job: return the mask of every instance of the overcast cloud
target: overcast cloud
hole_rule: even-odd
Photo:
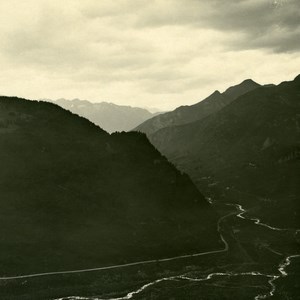
[[[251,78],[260,83],[278,83],[284,80],[290,80],[300,73],[300,0],[158,0],[154,1],[138,0],[100,0],[36,0],[10,1],[0,0],[0,95],[15,95],[31,99],[48,98],[80,98],[96,102],[105,101],[128,105],[155,107],[163,109],[170,109],[180,105],[195,103],[217,89],[222,90],[247,78]]]

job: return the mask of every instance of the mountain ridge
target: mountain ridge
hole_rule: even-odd
[[[0,235],[6,238],[0,239],[0,256],[1,276],[85,268],[146,259],[167,257],[179,254],[194,253],[201,249],[219,248],[219,236],[216,229],[216,214],[186,174],[177,170],[171,163],[154,148],[144,134],[134,132],[109,134],[87,119],[78,116],[52,103],[32,101],[19,98],[0,97],[0,158],[2,162],[0,173]]]
[[[283,82],[277,86],[267,86],[260,87],[241,96],[219,111],[203,119],[187,124],[163,128],[149,136],[152,143],[178,167],[188,173],[200,189],[213,196],[221,198],[226,194],[231,199],[243,194],[247,201],[244,205],[255,205],[262,208],[256,213],[279,224],[283,220],[289,220],[291,226],[297,226],[297,218],[299,214],[296,198],[300,193],[297,183],[299,144],[299,115],[300,79],[299,75],[293,81]],[[238,201],[244,201],[242,196]],[[286,199],[286,206],[283,200]]]
[[[62,98],[56,100],[44,99],[40,100],[51,102],[57,104],[65,109],[69,110],[78,115],[86,118],[103,128],[110,133],[118,131],[128,131],[132,129],[137,125],[146,120],[158,114],[159,113],[152,113],[146,109],[142,108],[125,105],[119,105],[109,102],[104,101],[94,103],[87,100],[82,100],[77,98],[70,100]]]
[[[165,113],[154,117],[137,126],[134,130],[143,132],[147,134],[148,136],[165,127],[180,125],[190,123],[205,118],[205,117],[218,111],[233,101],[239,96],[259,87],[261,86],[252,80],[249,79],[229,88],[222,93],[217,90],[203,100],[195,104],[188,106],[181,106],[170,112]]]

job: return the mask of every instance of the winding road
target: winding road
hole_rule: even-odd
[[[300,256],[300,255],[291,255],[287,257],[279,264],[278,268],[279,274],[264,274],[260,272],[242,272],[238,273],[226,272],[217,272],[211,273],[202,278],[195,278],[187,276],[186,274],[161,278],[148,283],[144,285],[138,289],[134,291],[130,292],[124,296],[115,298],[83,297],[73,296],[54,299],[52,300],[126,300],[131,299],[145,290],[150,287],[162,282],[169,281],[174,281],[183,280],[195,282],[201,282],[210,280],[214,277],[219,276],[229,277],[244,276],[259,276],[269,278],[268,282],[270,286],[270,290],[268,292],[255,296],[254,300],[260,300],[268,298],[274,295],[276,287],[274,282],[281,277],[289,276],[285,269],[291,264],[292,259]],[[237,212],[227,214],[219,219],[218,224],[218,230],[225,247],[221,250],[217,250],[209,252],[205,252],[192,255],[188,255],[181,257],[171,258],[166,260],[173,260],[177,259],[210,254],[224,252],[229,250],[229,246],[227,242],[222,234],[220,225],[223,220],[233,215],[235,215],[242,219],[253,221],[257,225],[265,227],[271,230],[280,231],[285,231],[291,229],[285,229],[273,227],[262,222],[257,218],[250,218],[243,216],[247,211],[241,205],[237,204],[230,204],[232,203],[226,205],[234,206],[237,210]],[[166,261],[164,260],[158,260],[161,261]]]
[[[234,211],[224,216],[219,219],[217,225],[217,229],[220,234],[220,237],[225,246],[223,249],[204,252],[193,254],[184,255],[168,258],[148,260],[129,263],[123,264],[114,265],[110,266],[93,268],[76,270],[61,271],[30,274],[14,276],[6,277],[0,277],[0,280],[11,280],[31,278],[35,277],[48,276],[63,274],[71,274],[78,273],[93,272],[112,269],[122,268],[140,265],[150,264],[160,262],[164,262],[182,259],[200,256],[228,251],[229,247],[228,243],[224,238],[220,231],[222,230],[220,225],[222,221],[226,218],[235,214],[236,214]]]
[[[162,282],[180,280],[186,281],[201,282],[210,280],[214,277],[221,276],[227,277],[240,276],[259,276],[269,278],[268,282],[270,286],[270,290],[264,294],[257,295],[254,299],[259,300],[265,299],[274,295],[276,287],[274,282],[279,278],[287,276],[286,268],[291,264],[291,260],[297,257],[300,257],[297,253],[296,255],[291,255],[285,258],[278,266],[278,274],[265,274],[258,272],[242,272],[238,273],[228,272],[217,272],[211,273],[202,278],[197,278],[189,277],[188,274],[178,275],[161,278],[148,283],[136,290],[128,293],[124,296],[115,298],[106,298],[104,299],[96,297],[88,297],[72,296],[54,299],[52,300],[123,300],[132,299],[135,295],[139,294],[148,288]],[[221,224],[225,219],[235,214],[239,218],[252,221],[257,225],[265,227],[271,230],[280,231],[285,231],[289,229],[276,228],[261,222],[258,218],[245,217],[244,214],[248,211],[238,204],[230,204],[232,203],[226,205],[234,206],[237,210],[237,211],[229,213],[219,219],[217,225],[217,229],[220,235],[220,237],[224,245],[223,249],[193,254],[153,260],[148,260],[102,267],[86,269],[41,273],[23,275],[6,277],[0,277],[0,280],[4,281],[46,276],[50,276],[62,274],[69,274],[80,273],[122,268],[140,265],[150,264],[160,262],[174,261],[176,260],[201,256],[225,252],[229,251],[229,246],[222,233]]]

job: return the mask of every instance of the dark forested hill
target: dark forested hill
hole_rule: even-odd
[[[184,125],[164,128],[149,136],[153,144],[174,163],[189,174],[200,188],[208,193],[218,192],[218,197],[226,195],[227,199],[236,200],[253,207],[255,204],[259,208],[256,214],[262,215],[269,221],[275,221],[283,225],[299,226],[299,198],[300,192],[299,177],[300,173],[299,162],[299,140],[300,129],[299,125],[300,107],[300,75],[293,81],[283,83],[277,86],[271,86],[261,87],[241,96],[221,110],[201,120]]]
[[[190,123],[204,118],[211,114],[216,112],[220,110],[241,95],[246,93],[259,87],[260,85],[253,81],[248,79],[235,86],[228,88],[225,92],[221,93],[218,91],[216,91],[208,97],[202,101],[193,105],[189,106],[181,106],[173,111],[158,115],[146,121],[134,129],[137,131],[143,132],[150,135],[162,128]]]
[[[143,133],[118,133],[110,135],[89,121],[59,107],[51,103],[4,97],[0,97],[0,238],[0,275],[15,275],[27,273],[95,267],[104,265],[177,255],[222,247],[218,242],[218,235],[216,229],[216,216],[187,175],[181,173],[160,154],[150,143]]]
[[[111,103],[104,102],[98,103],[92,103],[88,101],[84,100],[74,99],[75,100],[57,99],[54,103],[78,115],[86,118],[102,128],[109,133],[119,131],[129,131],[146,120],[158,114],[156,113],[153,114],[147,110],[142,108],[127,106],[122,106]]]

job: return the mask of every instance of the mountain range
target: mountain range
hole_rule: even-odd
[[[0,275],[4,276],[88,268],[148,259],[154,259],[223,248],[217,230],[217,215],[186,174],[178,170],[150,144],[145,134],[134,132],[109,134],[91,122],[68,111],[52,103],[33,101],[18,98],[0,97],[0,194]]]
[[[138,125],[150,118],[159,114],[160,113],[156,111],[150,112],[151,109],[147,110],[147,109],[135,107],[127,106],[122,106],[111,103],[105,102],[96,103],[92,103],[86,100],[75,99],[71,100],[61,98],[53,101],[48,99],[43,99],[43,100],[52,102],[72,112],[88,119],[105,130],[110,133],[118,131],[129,131]]]
[[[172,112],[153,118],[140,125],[135,129],[146,133],[155,147],[160,151],[180,169],[188,173],[199,188],[216,201],[235,201],[252,208],[252,213],[258,216],[262,216],[265,221],[284,226],[299,227],[299,209],[298,196],[300,191],[299,182],[299,137],[300,129],[299,125],[300,99],[300,75],[292,81],[282,83],[277,86],[273,85],[261,86],[248,79],[239,85],[230,88],[223,93],[216,92],[203,101],[195,105],[187,107],[181,107]]]
[[[221,93],[217,90],[208,97],[200,102],[190,106],[181,106],[177,108],[173,111],[161,114],[150,119],[137,126],[134,130],[146,133],[148,135],[150,135],[158,130],[166,127],[186,124],[195,121],[200,120],[215,112],[219,111],[233,101],[239,96],[248,92],[255,89],[260,86],[260,85],[252,80],[248,79],[235,86],[228,88],[225,92]]]

